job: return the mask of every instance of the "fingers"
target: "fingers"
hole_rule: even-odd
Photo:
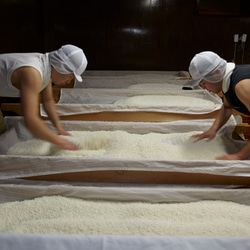
[[[67,140],[64,140],[64,141],[61,145],[62,148],[67,150],[71,150],[74,151],[82,149],[80,147],[80,146],[74,143]]]
[[[217,157],[214,159],[219,160],[227,160],[227,158],[224,154],[224,156]]]
[[[193,135],[192,138],[195,138],[194,142],[200,141],[201,140],[205,138],[207,138],[207,136],[203,133],[201,134]]]
[[[60,135],[69,136],[73,136],[71,134],[66,131],[61,131],[57,133]]]
[[[69,149],[70,150],[74,151],[79,150],[80,150],[80,147],[78,145],[72,144]]]
[[[237,154],[226,154],[228,155],[223,155],[216,158],[216,160],[243,160],[239,158]]]
[[[208,142],[212,140],[214,137],[214,136],[209,134],[209,133],[206,132],[204,133],[191,136],[197,140],[194,140],[194,142],[197,142],[204,139],[207,139]]]
[[[70,142],[67,147],[66,149],[74,151],[79,150],[80,150],[80,147],[79,146],[75,144]]]

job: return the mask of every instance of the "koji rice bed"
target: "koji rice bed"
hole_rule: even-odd
[[[91,201],[73,198],[68,198],[61,196],[44,196],[44,197],[18,202],[11,202],[0,205],[0,232],[39,233],[80,234],[127,235],[168,235],[205,236],[250,236],[250,207],[245,205],[232,202],[220,201],[203,201],[186,203],[164,204],[155,204],[143,202],[123,202],[99,201]]]
[[[223,135],[217,135],[215,139],[209,142],[205,140],[194,142],[196,140],[191,136],[202,132],[196,131],[181,133],[173,133],[167,134],[157,133],[139,134],[129,133],[125,131],[71,131],[72,136],[65,137],[80,146],[80,150],[74,151],[64,150],[48,142],[36,139],[16,143],[15,145],[8,150],[8,155],[14,155],[57,156],[95,157],[102,158],[113,158],[136,159],[162,159],[203,160],[210,160],[227,153],[228,141]],[[234,146],[230,144],[230,150],[238,150]]]

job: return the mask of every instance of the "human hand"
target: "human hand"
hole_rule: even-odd
[[[215,159],[217,160],[242,160],[235,154],[228,154],[226,155],[220,156]]]
[[[58,131],[58,134],[60,135],[69,136],[73,136],[71,134],[64,130],[62,130]]]
[[[193,135],[192,138],[196,138],[197,139],[193,142],[196,142],[203,139],[207,138],[208,141],[211,141],[216,135],[216,133],[214,133],[209,130],[205,132],[200,134]]]
[[[80,150],[80,147],[74,143],[69,141],[70,140],[67,140],[63,139],[61,143],[60,144],[60,145],[63,149],[77,151],[75,150]]]

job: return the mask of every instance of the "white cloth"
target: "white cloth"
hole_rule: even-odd
[[[50,83],[51,79],[51,67],[48,58],[48,54],[34,53],[13,53],[9,54],[1,54],[0,57],[0,96],[11,97],[20,97],[20,91],[12,85],[11,78],[12,73],[17,69],[21,67],[32,67],[39,71],[41,75],[42,81],[42,85],[40,91],[41,91]]]
[[[104,112],[106,111],[110,112],[114,111],[127,112],[138,111],[161,112],[196,114],[206,114],[220,109],[222,102],[218,96],[205,90],[192,90],[188,91],[182,90],[153,90],[144,89],[139,90],[133,89],[94,89],[90,88],[86,89],[66,89],[61,89],[61,94],[59,102],[57,104],[57,111],[60,116],[80,114]],[[115,104],[116,101],[139,95],[160,95],[183,96],[202,99],[203,100],[208,100],[214,103],[212,106],[194,105],[177,105],[179,106],[173,105],[170,106],[166,105],[121,105]],[[47,116],[47,115],[42,106],[40,110],[42,116]]]
[[[169,83],[180,80],[184,78],[190,78],[189,72],[185,71],[111,71],[107,70],[103,71],[93,70],[88,70],[83,73],[83,81],[81,82],[75,81],[75,88],[110,88],[114,89],[121,88],[127,88],[131,86],[136,84],[155,83]]]
[[[180,250],[201,250],[219,249],[236,250],[234,249],[248,250],[250,246],[249,241],[249,237],[192,237],[178,236],[174,237],[168,236],[147,236],[149,237],[141,236],[104,236],[106,235],[98,236],[76,235],[60,235],[24,234],[0,233],[0,240],[1,243],[0,248],[2,250],[9,249],[16,250],[43,250],[58,249],[62,250],[79,249],[85,250],[89,249],[94,250],[115,250],[120,249],[141,250],[145,249],[152,250],[156,249],[161,250],[169,249]]]
[[[176,172],[189,173],[200,173],[217,175],[238,176],[250,176],[249,160],[241,161],[229,161],[209,160],[199,161],[169,160],[165,161],[161,160],[142,160],[136,159],[132,160],[116,159],[96,159],[81,157],[55,157],[51,156],[47,157],[17,156],[0,155],[0,180],[41,175],[61,173],[110,170],[151,171]],[[202,120],[196,120],[155,123],[151,122],[141,122],[140,124],[137,122],[106,122],[62,121],[62,124],[66,131],[77,130],[87,130],[91,131],[102,130],[124,130],[132,133],[135,132],[142,134],[150,132],[170,133],[176,131],[182,132],[193,131],[204,131],[211,127],[214,120],[204,119]],[[9,129],[15,127],[17,131],[17,137],[21,140],[31,139],[30,135],[25,132],[25,128],[20,119],[17,124],[18,119],[12,118],[7,124]],[[230,137],[235,126],[235,120],[230,119],[225,126],[218,132]],[[240,149],[247,142],[243,141],[232,141],[236,147]],[[47,123],[51,128],[51,124]]]
[[[213,186],[209,187],[199,186],[195,187],[193,186],[145,185],[110,184],[95,184],[79,185],[72,183],[55,183],[34,181],[16,180],[10,180],[3,182],[0,181],[0,202],[19,201],[47,195],[63,195],[66,197],[72,197],[90,199],[96,199],[128,201],[140,201],[153,203],[158,202],[168,202],[172,203],[177,202],[186,202],[202,200],[225,200],[234,201],[243,204],[249,204],[249,189],[245,188],[239,188],[230,186],[220,187]],[[142,249],[171,249],[180,250],[185,249],[189,250],[200,249],[208,250],[213,249],[239,249],[244,250],[250,248],[249,237],[214,237],[170,236],[136,236],[86,235],[72,235],[12,233],[0,232],[0,249],[37,250],[49,250],[53,248],[62,250],[75,249],[100,249],[104,250],[123,249],[139,250]]]

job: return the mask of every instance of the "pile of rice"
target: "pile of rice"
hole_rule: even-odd
[[[167,203],[156,204],[137,202],[90,201],[73,198],[68,198],[61,196],[44,196],[44,197],[18,202],[11,202],[0,205],[0,232],[7,232],[30,233],[41,233],[103,235],[162,235],[203,236],[250,236],[250,207],[236,203],[223,201],[203,201],[187,203],[165,204]]]
[[[214,107],[215,103],[209,100],[198,98],[186,96],[172,95],[142,95],[138,96],[135,96],[124,99],[117,100],[114,104],[119,105],[125,105],[138,106],[142,105],[153,106],[172,106],[176,107],[185,106],[191,107],[189,106],[200,107],[198,106],[207,107]]]
[[[209,142],[205,140],[194,142],[195,139],[191,136],[202,132],[197,131],[182,133],[176,133],[164,134],[160,133],[138,134],[134,134],[123,131],[71,131],[72,136],[64,137],[80,146],[81,149],[76,151],[64,150],[57,146],[45,141],[37,139],[21,142],[19,142],[10,148],[7,153],[9,155],[23,155],[46,156],[65,156],[86,157],[109,158],[138,159],[155,159],[159,160],[163,159],[186,160],[211,160],[217,157],[228,153],[227,150],[227,145],[229,142],[223,135],[217,135],[216,138]],[[234,145],[230,145],[230,149],[234,149]]]

